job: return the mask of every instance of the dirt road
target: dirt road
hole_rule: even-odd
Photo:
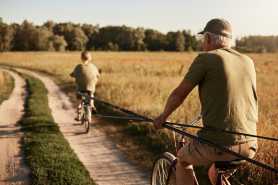
[[[23,70],[18,70],[21,72],[28,73],[41,80],[45,85],[48,91],[49,105],[52,111],[55,122],[57,122],[61,131],[78,157],[89,171],[91,176],[97,184],[102,185],[145,185],[149,184],[148,175],[147,173],[140,170],[134,165],[127,160],[123,154],[111,140],[103,133],[95,127],[92,128],[89,134],[83,134],[84,128],[74,120],[75,112],[68,98],[50,78],[46,76],[34,72]]]
[[[28,173],[29,175],[29,169],[23,164],[22,157],[22,153],[20,149],[20,142],[22,134],[19,127],[15,124],[19,121],[23,114],[24,104],[25,82],[20,76],[13,72],[8,71],[12,76],[15,82],[15,86],[9,99],[3,102],[0,107],[0,185],[22,185],[29,184]]]

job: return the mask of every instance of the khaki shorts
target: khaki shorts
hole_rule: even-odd
[[[212,147],[206,144],[200,143],[199,141],[195,140],[191,140],[190,142],[181,148],[178,152],[177,157],[180,163],[186,162],[185,163],[199,166],[200,165],[204,166],[208,166],[215,162],[216,161],[228,161],[237,159],[239,158],[235,156],[222,151],[214,147]],[[255,155],[257,148],[257,141],[251,141],[241,144],[240,144],[228,146],[226,148],[237,153],[246,157],[253,158]]]

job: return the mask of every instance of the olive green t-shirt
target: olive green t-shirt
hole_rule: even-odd
[[[91,91],[93,94],[95,91],[95,87],[99,77],[99,72],[97,68],[94,64],[90,63],[85,63],[87,64],[79,64],[76,66],[71,74],[71,76],[75,78],[76,83],[77,87],[77,90],[82,91]]]
[[[198,85],[199,89],[199,95],[202,108],[203,123],[205,127],[212,127],[223,130],[252,134],[256,135],[256,124],[258,120],[258,107],[256,91],[256,74],[254,65],[252,59],[232,49],[224,48],[203,53],[198,55],[190,67],[188,72],[184,78],[188,80],[194,85]],[[223,145],[231,145],[255,139],[249,137],[238,135],[229,134],[221,132],[209,131],[203,129],[198,132],[198,136]]]

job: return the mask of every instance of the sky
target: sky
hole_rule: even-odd
[[[153,28],[165,33],[169,31],[174,31],[186,29],[196,33],[202,30],[207,22],[213,18],[223,18],[227,20],[232,24],[234,36],[236,38],[249,35],[278,35],[278,0],[0,0],[0,17],[2,17],[4,22],[11,23],[15,22],[20,23],[26,19],[36,24],[40,25],[48,20],[52,20],[56,22],[68,22],[98,24],[101,26],[114,25],[125,25],[135,27]]]

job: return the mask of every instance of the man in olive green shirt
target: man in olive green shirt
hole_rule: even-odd
[[[204,127],[211,127],[222,130],[252,134],[256,135],[256,124],[258,120],[258,108],[256,90],[256,74],[253,62],[250,58],[232,49],[231,44],[232,32],[230,24],[226,20],[220,19],[213,19],[207,23],[204,31],[200,32],[204,38],[202,45],[205,52],[198,55],[193,62],[180,85],[173,91],[167,101],[164,111],[154,122],[156,128],[160,129],[162,125],[173,111],[182,103],[194,87],[198,85],[199,89],[199,95],[202,108],[202,116]],[[207,165],[211,167],[215,161],[230,161],[238,158],[209,146],[198,141],[191,141],[189,144],[181,148],[177,155],[178,162],[176,167],[177,171],[176,176],[177,185],[192,185],[198,183],[194,173],[192,165]],[[201,129],[198,133],[198,137],[203,138],[222,145],[229,149],[246,157],[254,157],[257,148],[256,139],[249,137],[229,134],[221,132],[214,132]],[[209,174],[210,181],[215,185],[216,179],[212,166]]]
[[[75,78],[76,85],[77,91],[84,93],[86,93],[91,97],[93,97],[95,92],[95,88],[100,75],[98,70],[96,66],[90,62],[92,58],[90,53],[86,51],[85,51],[81,53],[81,56],[82,64],[78,64],[70,75],[71,77]],[[96,110],[95,108],[93,98],[91,101],[92,111],[95,112]],[[78,109],[82,108],[81,107],[81,100],[78,106]],[[81,96],[77,94],[77,97],[80,101],[81,99]],[[77,118],[76,118],[77,120],[79,119]]]

